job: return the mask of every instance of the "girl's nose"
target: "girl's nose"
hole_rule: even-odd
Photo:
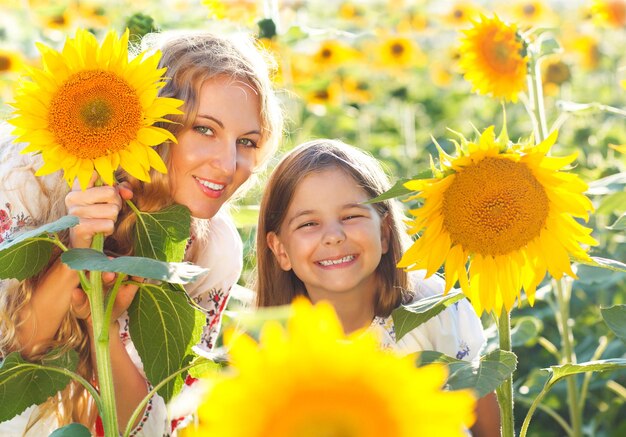
[[[340,224],[335,224],[328,226],[323,236],[323,243],[326,245],[334,245],[342,243],[346,238],[346,236]]]

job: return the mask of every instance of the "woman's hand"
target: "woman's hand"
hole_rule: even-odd
[[[132,198],[133,192],[125,182],[116,186],[107,186],[93,187],[98,175],[94,172],[86,190],[82,191],[77,179],[72,188],[65,198],[65,202],[68,214],[73,215],[79,218],[79,224],[70,229],[70,248],[90,248],[94,234],[101,232],[106,236],[110,235],[114,232],[116,222],[124,200]]]

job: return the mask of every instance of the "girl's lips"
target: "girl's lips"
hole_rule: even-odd
[[[194,178],[203,193],[207,196],[213,198],[219,198],[223,193],[226,186],[227,185],[194,176]]]

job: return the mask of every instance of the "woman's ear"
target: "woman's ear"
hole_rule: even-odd
[[[385,254],[389,251],[389,247],[391,238],[391,231],[392,227],[391,218],[390,214],[388,212],[382,217],[381,224],[381,243],[382,253]]]
[[[285,250],[284,246],[275,232],[269,232],[266,237],[266,241],[270,249],[273,253],[281,269],[285,271],[291,270],[291,263],[288,255]]]

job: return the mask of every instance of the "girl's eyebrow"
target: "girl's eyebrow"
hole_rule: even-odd
[[[291,226],[292,222],[301,217],[307,215],[312,214],[316,211],[308,209],[310,210],[305,210],[299,211],[292,217],[289,220],[287,224]]]

